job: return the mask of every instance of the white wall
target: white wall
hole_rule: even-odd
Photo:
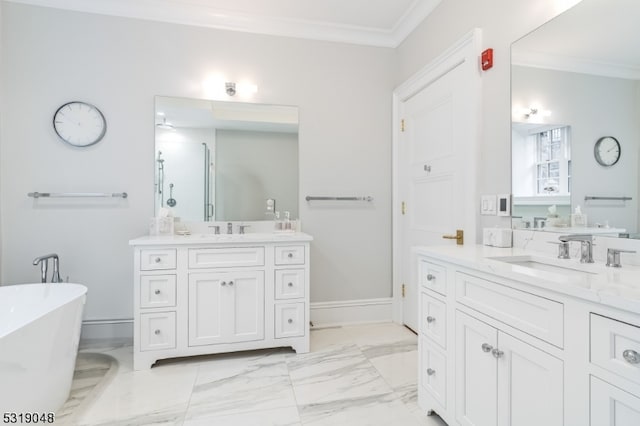
[[[478,189],[481,194],[511,193],[510,155],[511,116],[510,109],[510,44],[564,10],[575,0],[449,0],[441,2],[434,12],[397,48],[398,60],[396,84],[400,84],[472,29],[482,28],[483,49],[493,48],[494,64],[493,68],[483,73],[482,128],[478,175]],[[479,216],[478,234],[483,227],[497,225],[510,227],[510,219],[493,216]]]
[[[393,88],[394,50],[246,34],[88,14],[6,3],[2,10],[4,76],[3,120],[0,150],[2,225],[2,283],[34,282],[39,274],[30,261],[36,256],[56,250],[61,256],[63,274],[90,287],[85,317],[91,319],[132,317],[132,254],[127,240],[147,233],[148,218],[154,214],[154,95],[203,97],[202,82],[212,73],[223,73],[232,81],[251,80],[260,88],[253,102],[298,105],[300,114],[300,195],[371,195],[376,200],[369,206],[315,207],[302,202],[300,215],[305,231],[316,237],[312,245],[312,302],[387,297],[391,295],[390,167],[391,93]],[[107,135],[98,145],[83,149],[69,147],[56,138],[50,122],[57,106],[74,99],[89,101],[101,108],[108,122]],[[42,200],[35,203],[25,195],[31,191],[128,191],[127,201],[86,200],[77,202]]]

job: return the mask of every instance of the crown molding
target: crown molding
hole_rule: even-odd
[[[242,32],[346,43],[379,47],[395,48],[429,15],[442,0],[416,0],[398,21],[393,28],[389,29],[344,25],[334,23],[243,14],[213,8],[198,4],[180,4],[166,0],[4,0],[9,2],[98,14],[140,19]]]

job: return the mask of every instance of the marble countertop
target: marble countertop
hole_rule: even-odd
[[[272,233],[256,233],[234,234],[212,234],[199,233],[186,235],[144,236],[130,240],[128,245],[137,246],[178,245],[212,245],[212,244],[224,246],[243,244],[281,243],[302,242],[308,242],[313,240],[313,236],[300,232],[286,232],[280,233],[274,232]]]
[[[480,245],[466,245],[462,246],[422,246],[413,248],[414,253],[431,257],[435,259],[503,277],[544,289],[640,314],[640,266],[625,265],[621,268],[606,267],[603,263],[582,264],[576,259],[559,259],[549,254],[514,248],[499,248]],[[502,261],[494,258],[520,256],[527,259],[567,268],[566,272],[552,267],[547,270],[536,269]]]

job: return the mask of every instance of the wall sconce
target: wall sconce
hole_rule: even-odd
[[[226,82],[225,85],[225,90],[227,95],[230,96],[234,96],[236,93],[236,84],[233,82]]]
[[[521,110],[521,114],[523,115],[525,120],[535,120],[533,119],[542,120],[546,117],[548,117],[552,114],[550,110],[545,110],[540,107],[535,106],[531,106],[531,107]]]

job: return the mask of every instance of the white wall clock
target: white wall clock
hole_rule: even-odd
[[[104,116],[98,108],[93,105],[84,102],[76,101],[72,101],[60,106],[54,115],[53,120],[53,126],[58,136],[65,142],[77,147],[86,147],[97,143],[103,138],[106,132],[106,121]]]
[[[621,155],[621,150],[620,145],[617,139],[611,136],[606,136],[598,139],[595,144],[594,149],[594,155],[596,160],[600,165],[608,167],[617,163]]]

